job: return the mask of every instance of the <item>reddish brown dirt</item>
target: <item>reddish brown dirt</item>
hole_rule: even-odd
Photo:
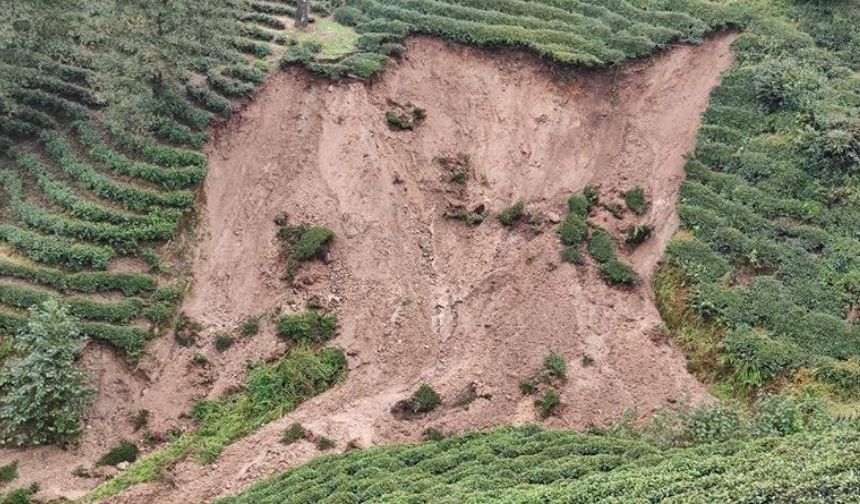
[[[648,282],[677,223],[675,207],[685,153],[689,152],[710,91],[734,59],[728,47],[735,36],[723,33],[698,46],[678,46],[650,60],[611,71],[563,78],[533,57],[514,53],[496,54],[426,38],[411,40],[406,57],[373,83],[328,84],[297,70],[273,76],[251,105],[208,146],[211,161],[194,264],[194,285],[183,309],[205,327],[199,348],[179,349],[171,338],[156,342],[144,367],[148,379],[126,386],[135,406],[152,410],[155,429],[166,429],[202,393],[214,398],[242,382],[246,362],[279,354],[284,348],[267,321],[261,334],[218,355],[210,346],[215,331],[234,328],[245,316],[300,309],[311,296],[317,295],[339,316],[339,336],[332,342],[350,354],[350,373],[345,383],[301,406],[294,412],[227,448],[216,462],[204,468],[191,461],[178,464],[166,482],[138,486],[111,500],[118,503],[174,503],[203,501],[238,490],[256,480],[313,457],[317,452],[307,440],[286,447],[277,442],[284,428],[294,421],[335,440],[340,450],[353,439],[361,446],[418,439],[429,425],[450,432],[537,421],[532,397],[521,396],[517,383],[538,369],[546,353],[554,350],[568,361],[568,380],[562,387],[563,408],[544,425],[575,428],[610,422],[632,407],[642,417],[678,401],[707,399],[705,388],[686,371],[682,354],[652,337],[660,322]],[[639,219],[628,212],[620,221],[601,208],[591,217],[619,238],[632,223],[653,223],[656,235],[633,253],[619,252],[647,280],[635,290],[607,288],[590,259],[582,267],[563,263],[553,221],[564,214],[567,196],[591,183],[599,186],[602,200],[624,205],[620,194],[638,183],[647,190],[649,212]],[[293,287],[280,280],[283,267],[273,216],[285,212],[295,221],[331,226],[337,237],[327,262],[304,265]],[[48,448],[46,457],[26,461],[24,473],[60,494],[73,495],[96,482],[67,476],[78,460]],[[443,395],[443,407],[423,417],[400,421],[389,410],[424,382],[430,383]],[[409,101],[428,110],[428,118],[412,132],[390,131],[383,117],[392,100]],[[519,199],[541,217],[543,231],[535,234],[524,225],[510,231],[498,223],[495,213]],[[485,203],[494,214],[475,229],[442,216],[450,202]],[[471,155],[472,174],[464,189],[447,181],[451,176],[432,159],[460,152]],[[108,416],[96,426],[100,443],[88,432],[79,455],[93,459],[131,427],[111,431]],[[481,396],[467,408],[453,405],[456,394],[472,382]],[[212,363],[201,371],[188,364],[194,351],[205,353]]]

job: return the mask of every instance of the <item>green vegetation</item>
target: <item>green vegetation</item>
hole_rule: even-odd
[[[216,349],[219,353],[224,352],[232,346],[234,342],[234,338],[228,333],[218,333],[215,338],[214,345]]]
[[[294,343],[305,344],[326,342],[331,339],[337,326],[337,318],[335,314],[321,314],[311,310],[297,313],[281,315],[276,322],[276,330],[278,335]]]
[[[316,446],[318,450],[322,451],[326,451],[332,449],[336,446],[335,442],[329,438],[324,436],[320,436],[316,442]]]
[[[601,275],[608,284],[613,285],[622,285],[631,286],[639,284],[641,280],[636,272],[630,266],[615,259],[610,260],[600,264],[599,269]]]
[[[138,459],[139,449],[133,442],[126,440],[122,440],[118,445],[114,447],[106,453],[98,460],[97,465],[101,465],[114,466],[122,462],[133,462]]]
[[[644,225],[636,225],[628,229],[625,239],[625,244],[631,247],[635,247],[645,242],[651,235],[653,231],[653,226],[646,224]]]
[[[84,343],[76,323],[53,299],[31,309],[31,317],[17,335],[15,341],[15,355],[7,361],[0,377],[3,393],[0,397],[0,443],[19,446],[57,443],[63,445],[74,442],[79,435],[84,414],[91,401],[92,391],[88,388],[83,373],[76,369],[75,364]]]
[[[537,408],[540,418],[546,418],[550,416],[561,403],[561,396],[556,390],[548,389],[545,392],[543,397],[534,401],[535,407]]]
[[[259,316],[249,316],[243,320],[239,327],[239,331],[241,335],[246,337],[255,335],[260,331],[261,317]]]
[[[543,370],[550,376],[551,376],[563,379],[566,377],[566,371],[567,369],[565,360],[559,355],[552,351],[544,360],[543,365]]]
[[[437,392],[428,384],[424,383],[414,392],[410,399],[411,410],[415,413],[425,413],[433,410],[441,403],[441,398]]]
[[[100,499],[114,494],[132,485],[152,480],[173,463],[190,454],[194,454],[198,461],[205,463],[212,462],[228,444],[255,431],[263,425],[282,416],[296,407],[302,402],[328,389],[340,380],[346,373],[346,357],[341,350],[329,347],[316,351],[303,347],[297,347],[278,361],[271,363],[256,363],[248,370],[245,391],[213,401],[201,401],[193,408],[192,415],[197,424],[196,429],[173,440],[166,446],[142,457],[127,470],[103,484],[88,496],[89,500]]]
[[[398,104],[396,109],[386,111],[385,116],[386,121],[392,129],[399,130],[412,130],[426,118],[426,110],[420,107],[417,107],[408,102],[404,104]]]
[[[483,433],[471,433],[416,445],[393,445],[321,458],[257,484],[235,496],[215,502],[222,504],[320,501],[334,495],[343,502],[400,502],[408,498],[442,503],[477,502],[616,502],[663,501],[669,496],[679,502],[850,502],[860,481],[853,467],[854,454],[860,446],[856,423],[829,418],[820,400],[766,396],[745,414],[724,406],[661,413],[649,424],[636,428],[633,417],[610,428],[583,435],[569,430],[546,430],[532,426],[503,428]]]
[[[287,264],[284,275],[284,279],[291,281],[295,276],[301,263],[317,259],[324,259],[330,244],[334,238],[334,232],[325,227],[299,225],[295,226],[287,225],[281,225],[277,236],[285,245],[288,255]]]
[[[303,437],[305,433],[305,429],[301,424],[297,423],[293,423],[285,430],[281,438],[281,442],[288,445],[293,443],[297,441]]]
[[[502,225],[507,227],[511,227],[524,218],[525,214],[524,209],[524,205],[522,202],[518,202],[501,211],[498,216],[498,218]]]
[[[595,227],[587,244],[587,249],[589,253],[597,262],[602,264],[615,259],[615,253],[614,246],[611,235],[604,229],[600,227]]]
[[[9,483],[16,479],[18,475],[18,460],[14,460],[11,462],[0,466],[0,484],[4,484]]]
[[[645,214],[647,202],[646,201],[644,190],[638,183],[634,188],[629,190],[624,193],[624,200],[627,207],[635,214],[640,216]]]

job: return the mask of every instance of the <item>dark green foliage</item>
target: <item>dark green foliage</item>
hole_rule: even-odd
[[[520,392],[524,395],[531,395],[536,389],[537,385],[533,379],[524,379],[519,382],[519,388]]]
[[[315,60],[322,47],[321,42],[310,39],[301,41],[289,48],[281,59],[279,65],[283,69],[295,64],[302,63],[307,64]]]
[[[559,355],[554,352],[549,353],[543,361],[543,370],[550,376],[565,379],[567,369],[565,360]]]
[[[38,445],[56,443],[64,445],[74,441],[80,433],[80,426],[84,413],[91,402],[92,391],[87,388],[84,375],[76,369],[75,362],[82,348],[81,333],[75,323],[55,301],[49,301],[31,310],[31,316],[26,325],[17,335],[15,342],[16,357],[6,363],[0,378],[4,393],[0,398],[0,445]]]
[[[647,224],[645,225],[637,225],[632,227],[628,230],[625,238],[625,242],[628,246],[635,247],[645,242],[650,237],[653,230],[653,226]]]
[[[34,482],[28,487],[15,489],[5,494],[0,494],[0,504],[38,504],[41,502],[32,498],[32,496],[38,492],[40,488],[39,483]]]
[[[215,338],[214,345],[218,352],[224,352],[232,346],[234,342],[234,338],[230,334],[226,333],[218,333]]]
[[[589,211],[593,205],[584,195],[576,194],[568,198],[568,207],[570,212],[583,218],[587,217]]]
[[[320,436],[316,442],[316,446],[319,451],[326,451],[335,448],[335,442],[329,438],[324,436]]]
[[[9,483],[15,479],[18,475],[18,460],[14,460],[11,462],[0,466],[0,485],[4,484]]]
[[[284,432],[281,438],[281,442],[288,445],[293,443],[297,441],[303,437],[305,433],[305,429],[301,424],[297,423],[292,423]]]
[[[587,245],[587,249],[590,255],[599,263],[605,263],[614,259],[615,255],[614,246],[611,235],[604,229],[599,227],[594,229]]]
[[[365,52],[346,57],[339,63],[345,67],[347,73],[363,79],[369,79],[383,69],[387,63],[387,58],[384,54],[370,53]]]
[[[550,416],[561,403],[561,398],[558,392],[552,389],[547,389],[542,398],[535,400],[534,403],[538,411],[540,418],[546,418]]]
[[[629,266],[615,259],[612,259],[599,265],[599,270],[605,281],[611,285],[625,285],[630,286],[637,285],[641,280],[634,270]]]
[[[577,265],[581,265],[583,263],[583,259],[578,246],[574,245],[569,246],[565,246],[562,250],[562,259],[566,262]]]
[[[424,383],[414,392],[410,399],[411,410],[415,413],[425,413],[433,410],[441,403],[441,398],[437,392],[428,384]]]
[[[290,252],[292,258],[298,261],[307,261],[318,257],[325,251],[325,247],[334,239],[334,233],[330,229],[323,227],[311,227],[303,232],[301,236],[292,246]]]
[[[624,200],[627,207],[637,215],[644,215],[646,208],[646,203],[644,190],[641,186],[637,185],[634,188],[624,193]]]
[[[98,460],[97,465],[102,466],[114,466],[122,462],[133,462],[137,459],[139,452],[138,447],[130,441],[126,440],[122,440],[118,445],[114,447],[106,453]]]
[[[333,335],[338,322],[335,314],[320,314],[314,311],[304,311],[299,313],[282,315],[277,319],[276,326],[276,331],[279,336],[292,342],[301,344],[318,343],[322,343],[328,341]]]
[[[257,316],[249,316],[243,320],[239,327],[239,331],[241,335],[246,337],[255,335],[259,332],[261,320],[261,317]]]
[[[423,431],[423,437],[425,441],[442,441],[446,437],[443,432],[438,429],[431,427],[429,427]]]
[[[506,208],[499,213],[498,218],[502,225],[509,227],[513,226],[524,217],[524,205],[522,202],[518,202]]]
[[[588,228],[585,218],[575,213],[571,212],[565,217],[560,226],[558,231],[562,243],[567,246],[575,246],[582,242],[586,237]]]
[[[411,116],[400,114],[390,110],[385,113],[385,118],[387,122],[392,128],[400,130],[410,130],[414,129],[414,121]]]

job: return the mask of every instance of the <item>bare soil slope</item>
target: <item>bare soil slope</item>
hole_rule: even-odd
[[[694,47],[684,45],[618,71],[561,78],[529,56],[497,55],[432,39],[413,39],[406,58],[372,84],[328,85],[298,70],[273,77],[252,105],[209,146],[212,162],[205,189],[207,201],[194,265],[195,283],[184,310],[211,330],[234,327],[243,317],[278,308],[299,309],[312,296],[319,296],[340,318],[338,344],[350,354],[350,374],[346,382],[231,447],[211,467],[185,462],[175,469],[171,482],[134,488],[114,502],[186,502],[215,498],[317,453],[308,441],[285,447],[277,442],[285,426],[298,420],[315,434],[332,437],[341,449],[352,439],[362,446],[418,439],[427,426],[454,431],[536,421],[532,398],[519,395],[518,382],[538,368],[549,350],[566,357],[569,378],[562,391],[564,409],[545,423],[553,427],[580,427],[612,421],[632,406],[643,416],[679,400],[700,401],[708,394],[686,370],[682,354],[654,336],[660,322],[647,282],[633,291],[607,288],[590,259],[581,267],[561,263],[554,221],[564,213],[566,197],[590,183],[599,186],[603,199],[623,204],[619,193],[641,183],[650,202],[646,217],[618,220],[601,208],[595,217],[617,237],[632,222],[653,223],[656,236],[632,254],[621,253],[648,280],[677,224],[675,206],[685,155],[692,148],[700,117],[721,72],[732,63],[731,34],[722,34]],[[338,233],[328,263],[305,266],[292,287],[279,279],[283,266],[273,217],[285,211],[292,221],[327,225]],[[535,235],[523,227],[510,231],[491,218],[475,229],[442,216],[450,203],[484,204],[496,212],[519,199],[545,219],[544,232]],[[216,383],[212,396],[239,383],[245,359],[281,351],[270,325],[248,348],[236,348],[214,363]],[[424,382],[432,384],[444,397],[442,408],[411,421],[394,418],[389,409]],[[390,131],[382,117],[393,101],[409,101],[428,110],[428,119],[413,132]],[[464,190],[449,182],[450,174],[432,160],[461,151],[471,156],[473,173]],[[453,405],[457,394],[472,383],[480,397],[467,408]]]

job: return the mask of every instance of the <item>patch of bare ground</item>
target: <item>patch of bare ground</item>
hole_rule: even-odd
[[[675,209],[685,154],[690,151],[710,92],[733,61],[728,33],[712,37],[699,46],[677,46],[653,58],[609,71],[564,77],[531,56],[514,53],[495,54],[429,38],[412,39],[406,56],[372,83],[328,84],[297,70],[273,76],[243,113],[221,130],[207,148],[211,160],[194,263],[194,285],[182,309],[204,325],[204,334],[235,326],[247,316],[301,305],[315,295],[340,316],[337,344],[351,356],[348,380],[230,447],[210,466],[183,461],[163,480],[135,487],[109,501],[119,503],[178,503],[203,501],[236,491],[261,478],[307,460],[319,453],[308,440],[285,446],[278,442],[284,429],[295,421],[344,448],[352,440],[360,446],[418,440],[428,426],[447,433],[538,421],[532,397],[520,395],[518,381],[533,374],[550,350],[566,358],[569,378],[560,386],[563,408],[544,422],[546,426],[575,428],[610,422],[632,407],[643,417],[681,400],[707,401],[706,389],[686,370],[682,353],[652,335],[660,323],[648,282],[678,222]],[[267,322],[261,334],[220,354],[206,350],[211,359],[205,381],[188,371],[192,349],[179,349],[170,338],[154,343],[146,390],[139,392],[159,425],[167,425],[205,389],[212,398],[242,382],[246,362],[284,351]],[[562,263],[554,221],[566,211],[566,198],[590,183],[599,187],[602,199],[623,205],[621,193],[639,183],[650,201],[646,216],[617,219],[601,208],[591,218],[618,238],[620,255],[646,280],[637,289],[607,288],[590,258],[583,267]],[[304,265],[292,286],[280,279],[284,267],[273,217],[286,212],[292,221],[327,225],[337,233],[327,262]],[[540,216],[543,232],[504,228],[493,216],[474,229],[443,215],[455,204],[484,205],[495,213],[518,200]],[[443,405],[425,416],[395,417],[390,409],[426,381],[442,394]],[[412,131],[392,131],[383,118],[394,100],[426,108],[429,116]],[[620,246],[624,230],[635,222],[655,225],[654,237],[631,253]],[[469,153],[470,175],[464,187],[450,181],[451,173],[433,158]],[[454,403],[464,388],[479,397],[465,407]]]

